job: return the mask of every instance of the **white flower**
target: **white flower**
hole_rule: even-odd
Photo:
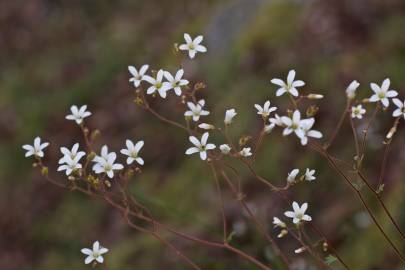
[[[285,136],[289,135],[293,132],[300,138],[302,138],[304,134],[301,128],[301,115],[299,111],[297,110],[295,110],[293,114],[292,118],[291,118],[287,116],[282,116],[281,119],[282,123],[286,126],[284,130],[283,131],[283,135]]]
[[[250,147],[246,147],[242,149],[239,153],[240,155],[244,157],[248,157],[252,155],[251,150],[251,148]]]
[[[283,126],[284,125],[282,119],[281,121],[281,117],[277,114],[276,115],[275,113],[274,118],[269,118],[269,122],[272,124],[279,126]]]
[[[312,219],[310,216],[305,214],[306,209],[307,211],[308,205],[307,203],[303,203],[301,207],[300,207],[298,203],[294,201],[292,204],[293,210],[294,211],[287,211],[284,213],[285,215],[286,216],[293,219],[293,223],[296,224],[300,223],[302,220],[307,221],[311,221]]]
[[[215,126],[207,123],[202,123],[198,125],[199,128],[207,130],[215,129]]]
[[[280,96],[287,92],[296,97],[299,95],[297,88],[297,87],[301,87],[305,85],[304,81],[300,80],[294,81],[296,73],[295,70],[290,70],[287,77],[287,83],[282,80],[277,78],[272,79],[271,82],[276,85],[280,86],[276,93],[276,96]]]
[[[101,246],[100,245],[98,241],[97,241],[93,243],[93,245],[92,249],[85,248],[81,249],[81,252],[87,256],[85,259],[85,264],[88,264],[94,261],[94,260],[98,262],[99,263],[103,263],[104,259],[102,256],[104,254],[108,252],[108,249]]]
[[[204,116],[209,115],[209,111],[203,110],[203,106],[205,105],[205,100],[201,99],[203,100],[199,100],[197,104],[195,104],[191,102],[187,102],[187,106],[188,106],[190,110],[185,112],[184,115],[190,117],[192,117],[195,122],[199,121],[200,116]]]
[[[72,114],[71,115],[67,115],[66,118],[68,120],[74,120],[79,126],[83,121],[83,119],[91,115],[91,112],[86,111],[87,109],[87,105],[84,105],[80,107],[80,110],[76,105],[72,105],[70,109]]]
[[[128,148],[121,149],[120,152],[124,155],[128,156],[127,160],[126,161],[128,165],[132,164],[135,160],[139,165],[144,165],[144,160],[140,157],[138,156],[140,151],[144,144],[144,141],[139,141],[135,144],[130,140],[127,139],[126,142],[126,147]]]
[[[237,114],[235,110],[236,109],[228,109],[227,111],[226,109],[225,117],[224,121],[225,125],[229,125],[231,124],[233,119]]]
[[[403,102],[400,100],[396,98],[394,98],[393,101],[397,108],[393,113],[393,117],[398,117],[402,115],[405,120],[405,99]]]
[[[22,146],[23,149],[27,151],[25,155],[25,157],[29,157],[34,155],[34,156],[42,158],[44,155],[43,149],[44,149],[50,144],[47,142],[41,143],[41,139],[40,137],[36,137],[34,140],[34,142],[33,146],[27,144]]]
[[[139,87],[139,86],[141,82],[144,78],[145,74],[149,67],[150,66],[145,64],[139,69],[139,73],[138,70],[133,66],[128,66],[128,70],[131,74],[133,77],[129,79],[129,82],[133,82],[133,83],[135,87]]]
[[[346,89],[346,94],[349,99],[354,99],[356,95],[356,91],[360,84],[358,81],[354,80],[353,80]]]
[[[299,172],[299,169],[293,169],[289,174],[288,172],[287,181],[289,183],[294,183]]]
[[[188,52],[190,59],[193,59],[195,56],[197,52],[203,52],[203,53],[207,51],[207,48],[204,46],[199,44],[203,41],[203,36],[201,35],[198,36],[193,40],[189,34],[185,33],[184,34],[184,38],[186,42],[185,44],[181,44],[179,47],[179,49],[184,51],[188,51]]]
[[[79,163],[80,160],[84,155],[85,157],[86,153],[82,151],[78,151],[79,147],[79,143],[77,143],[73,145],[72,150],[70,150],[64,147],[61,147],[60,150],[63,155],[63,156],[58,162],[60,165],[57,170],[60,171],[65,171],[66,175],[68,175],[68,176],[74,171],[82,168],[82,164]]]
[[[363,115],[367,112],[366,111],[361,104],[360,104],[356,106],[352,106],[351,111],[351,117],[354,118],[362,119]]]
[[[323,137],[322,133],[319,131],[315,130],[311,130],[311,129],[315,122],[315,119],[313,118],[309,118],[307,119],[301,120],[300,125],[301,123],[301,128],[303,132],[303,136],[301,138],[301,143],[302,145],[306,145],[308,141],[308,137],[316,138],[319,139]]]
[[[113,178],[114,176],[114,171],[117,170],[121,170],[125,167],[123,165],[118,163],[114,163],[117,157],[115,152],[112,152],[108,153],[108,149],[107,146],[102,146],[101,156],[96,156],[93,160],[95,163],[93,167],[93,171],[97,174],[104,173],[106,173],[109,178]]]
[[[219,147],[222,153],[225,154],[225,155],[230,153],[231,149],[231,147],[227,144],[221,144],[223,145],[219,145],[221,146]]]
[[[370,86],[372,90],[374,93],[369,99],[370,102],[376,102],[381,101],[384,107],[388,107],[389,105],[389,98],[395,97],[399,94],[394,90],[389,90],[390,84],[390,79],[386,78],[383,82],[381,86],[381,87],[375,83],[371,83]]]
[[[272,123],[268,125],[265,125],[264,128],[264,132],[267,134],[272,133],[270,132],[274,129],[275,125],[276,124]]]
[[[273,217],[273,221],[274,227],[286,228],[286,224],[277,217]]]
[[[179,69],[174,77],[167,71],[164,71],[164,75],[165,77],[168,81],[171,86],[171,90],[172,88],[174,90],[176,95],[179,96],[183,93],[182,92],[181,87],[187,85],[188,85],[189,81],[185,79],[182,79],[183,73],[184,75],[184,71],[185,70],[181,69],[180,70]]]
[[[185,153],[186,155],[190,155],[195,153],[199,153],[202,160],[206,160],[207,156],[207,150],[211,150],[216,148],[217,147],[213,144],[207,144],[208,136],[209,138],[209,134],[210,133],[206,132],[202,135],[200,142],[195,136],[190,136],[189,139],[190,141],[194,146],[187,149]]]
[[[150,77],[152,76],[146,75],[144,76],[144,80],[151,84],[151,85],[147,90],[147,94],[149,95],[153,94],[157,91],[162,98],[166,98],[166,93],[170,88],[171,90],[171,84],[168,82],[161,82],[163,81],[164,71],[160,69],[156,75],[156,78]]]
[[[311,170],[308,168],[307,167],[305,174],[305,180],[308,181],[312,181],[316,179],[317,178],[313,175],[315,174],[315,170]]]
[[[262,108],[260,105],[256,104],[254,105],[258,112],[256,113],[262,116],[263,118],[267,118],[270,114],[272,112],[278,109],[276,108],[278,107],[270,107],[270,101],[266,101],[264,104],[264,105]]]

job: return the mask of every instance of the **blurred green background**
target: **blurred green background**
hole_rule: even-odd
[[[0,269],[86,269],[80,249],[98,240],[111,251],[105,256],[109,269],[186,269],[174,255],[152,238],[129,229],[118,212],[103,203],[74,192],[68,193],[45,182],[24,155],[21,145],[30,142],[37,135],[52,143],[46,152],[52,175],[63,177],[55,171],[60,146],[70,146],[78,140],[83,144],[78,127],[64,118],[72,104],[88,104],[93,115],[88,122],[90,127],[101,129],[102,135],[96,147],[106,143],[117,152],[124,146],[125,139],[146,140],[141,156],[146,160],[142,173],[133,180],[132,189],[139,199],[149,206],[158,219],[184,231],[209,239],[221,239],[221,223],[213,179],[206,167],[197,157],[186,157],[183,152],[188,146],[186,133],[161,123],[133,104],[134,88],[128,82],[127,66],[148,63],[154,69],[164,68],[173,72],[178,67],[178,57],[173,54],[173,44],[183,42],[183,33],[202,34],[209,53],[182,62],[187,78],[193,82],[205,81],[207,87],[201,94],[207,101],[211,122],[220,123],[226,108],[235,108],[238,114],[231,131],[234,139],[244,134],[256,136],[261,125],[253,105],[269,99],[282,111],[289,105],[286,98],[275,98],[275,87],[269,83],[272,77],[285,78],[289,69],[296,69],[298,78],[308,83],[303,91],[323,94],[316,127],[328,137],[334,129],[345,104],[344,88],[355,78],[361,83],[360,96],[370,96],[369,82],[380,82],[388,76],[403,99],[405,92],[405,2],[401,0],[347,0],[277,1],[256,0],[158,1],[100,0],[76,1],[16,0],[0,1]],[[287,174],[291,169],[311,167],[317,169],[317,181],[291,188],[290,195],[300,202],[309,201],[309,212],[315,222],[329,238],[352,269],[405,269],[370,220],[353,193],[316,153],[299,145],[298,140],[282,138],[279,131],[266,137],[255,166],[259,173],[283,185]],[[388,163],[383,198],[401,226],[405,228],[404,168],[404,130],[401,124],[394,140]],[[225,193],[227,217],[237,233],[233,243],[276,269],[280,269],[272,251],[241,212],[230,192]],[[289,207],[258,183],[241,167],[243,186],[248,201],[274,237],[279,232],[272,229],[272,216],[280,216]],[[224,251],[206,248],[183,240],[169,237],[169,239],[205,269],[255,269],[252,265]],[[380,114],[370,133],[364,170],[375,186],[380,167],[383,149],[382,139],[392,124],[391,111]],[[314,269],[313,260],[306,254],[296,255],[292,252],[300,246],[293,238],[287,237],[278,241],[294,262],[295,269]],[[350,127],[347,122],[331,152],[350,161],[354,152]],[[170,118],[182,121],[183,110],[172,97],[169,101],[155,100],[152,106]],[[395,243],[405,252],[403,243],[370,195],[364,190],[375,212]],[[216,144],[222,143],[222,137],[212,137]],[[360,131],[365,121],[356,121]],[[333,263],[332,268],[341,269],[338,263]]]

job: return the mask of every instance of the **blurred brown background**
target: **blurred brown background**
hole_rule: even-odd
[[[72,104],[88,104],[93,115],[89,121],[89,127],[101,129],[102,134],[97,146],[106,143],[118,153],[126,138],[146,140],[141,156],[145,159],[144,173],[133,180],[133,191],[141,201],[148,205],[159,219],[175,227],[203,237],[220,239],[220,215],[216,208],[217,200],[212,178],[199,159],[183,155],[188,143],[186,133],[161,123],[133,104],[133,86],[128,83],[127,66],[148,63],[154,69],[163,68],[174,72],[179,62],[172,52],[173,44],[182,42],[184,31],[194,35],[202,34],[209,53],[197,56],[195,61],[183,60],[186,76],[192,82],[203,81],[208,85],[202,96],[207,100],[211,122],[221,122],[225,108],[235,108],[239,113],[231,131],[235,140],[242,134],[256,135],[261,126],[253,105],[269,99],[282,110],[286,108],[288,99],[275,98],[275,87],[269,83],[272,77],[285,77],[289,69],[296,68],[298,78],[308,83],[304,91],[324,94],[316,127],[328,137],[334,129],[345,104],[344,89],[352,79],[360,80],[360,96],[370,97],[369,82],[380,82],[388,76],[403,99],[405,92],[405,2],[401,0],[358,0],[268,1],[264,0],[206,1],[124,1],[90,0],[86,1],[2,0],[0,6],[0,269],[86,269],[80,249],[98,240],[111,250],[105,257],[110,269],[181,269],[185,267],[171,252],[149,237],[130,230],[118,213],[103,203],[79,194],[62,191],[44,181],[25,158],[21,145],[30,142],[37,135],[52,143],[46,152],[52,175],[63,177],[55,171],[60,146],[70,146],[77,141],[84,145],[78,128],[64,118]],[[281,138],[279,131],[267,137],[257,159],[256,169],[262,174],[282,185],[287,174],[292,168],[317,168],[317,181],[298,185],[291,190],[291,196],[300,202],[308,201],[313,220],[333,242],[352,269],[404,269],[376,229],[351,191],[316,153],[299,145],[298,140]],[[389,159],[383,196],[396,220],[405,228],[403,171],[405,167],[404,146],[404,127],[400,125]],[[237,233],[235,244],[277,269],[272,260],[274,255],[240,211],[231,194],[226,193],[227,214]],[[273,216],[281,216],[287,207],[242,170],[244,188],[249,202],[274,236],[271,223]],[[205,269],[254,269],[251,265],[225,252],[203,248],[193,243],[169,238]],[[382,140],[392,123],[391,110],[380,114],[370,133],[365,168],[367,175],[376,183],[383,150]],[[350,161],[355,151],[347,122],[331,152]],[[311,269],[311,261],[306,254],[294,255],[292,251],[300,246],[292,237],[280,240],[281,247],[293,258],[298,269]],[[172,119],[182,120],[183,109],[173,98],[164,103],[157,99],[152,106]],[[371,204],[393,240],[404,250],[404,244],[384,217],[378,205]],[[214,138],[215,144],[223,143],[222,138]],[[331,264],[336,269],[340,269],[338,264]],[[362,121],[357,121],[360,130]]]

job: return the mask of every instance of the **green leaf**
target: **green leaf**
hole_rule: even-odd
[[[337,259],[335,256],[334,256],[330,254],[325,258],[325,263],[328,265],[330,265],[338,260]]]

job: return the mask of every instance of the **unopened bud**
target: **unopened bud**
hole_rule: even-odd
[[[242,135],[239,140],[239,144],[241,147],[246,145],[247,144],[249,140],[251,140],[252,137],[249,135]]]
[[[272,123],[268,125],[265,125],[264,130],[264,131],[266,134],[270,134],[273,129],[274,129],[275,125],[276,124]]]
[[[284,229],[282,230],[281,230],[279,234],[276,236],[279,238],[281,238],[288,234],[288,230]]]
[[[111,182],[109,180],[105,180],[104,182],[107,187],[110,188],[111,186]]]
[[[90,161],[91,161],[96,157],[96,153],[94,152],[90,152],[87,156],[87,160]]]
[[[312,117],[316,115],[319,109],[317,106],[316,106],[313,105],[309,107],[306,112],[307,117]]]
[[[297,249],[294,251],[296,254],[299,254],[305,251],[306,249],[306,247],[301,247]]]
[[[325,253],[328,249],[328,245],[327,242],[323,242],[323,250]]]
[[[204,123],[200,123],[198,127],[202,129],[208,130],[215,129],[215,126],[210,124]]]
[[[134,99],[134,103],[139,106],[142,106],[144,104],[143,100],[139,97],[137,97]]]
[[[46,166],[42,167],[41,172],[41,173],[43,176],[47,176],[49,172],[49,171],[48,167],[44,167]]]
[[[93,141],[99,137],[101,133],[98,129],[94,130],[93,130],[90,136],[90,139]]]
[[[395,133],[397,129],[396,126],[393,126],[390,130],[386,136],[387,139],[391,139]]]
[[[324,96],[320,94],[310,94],[306,97],[309,99],[322,99]]]

